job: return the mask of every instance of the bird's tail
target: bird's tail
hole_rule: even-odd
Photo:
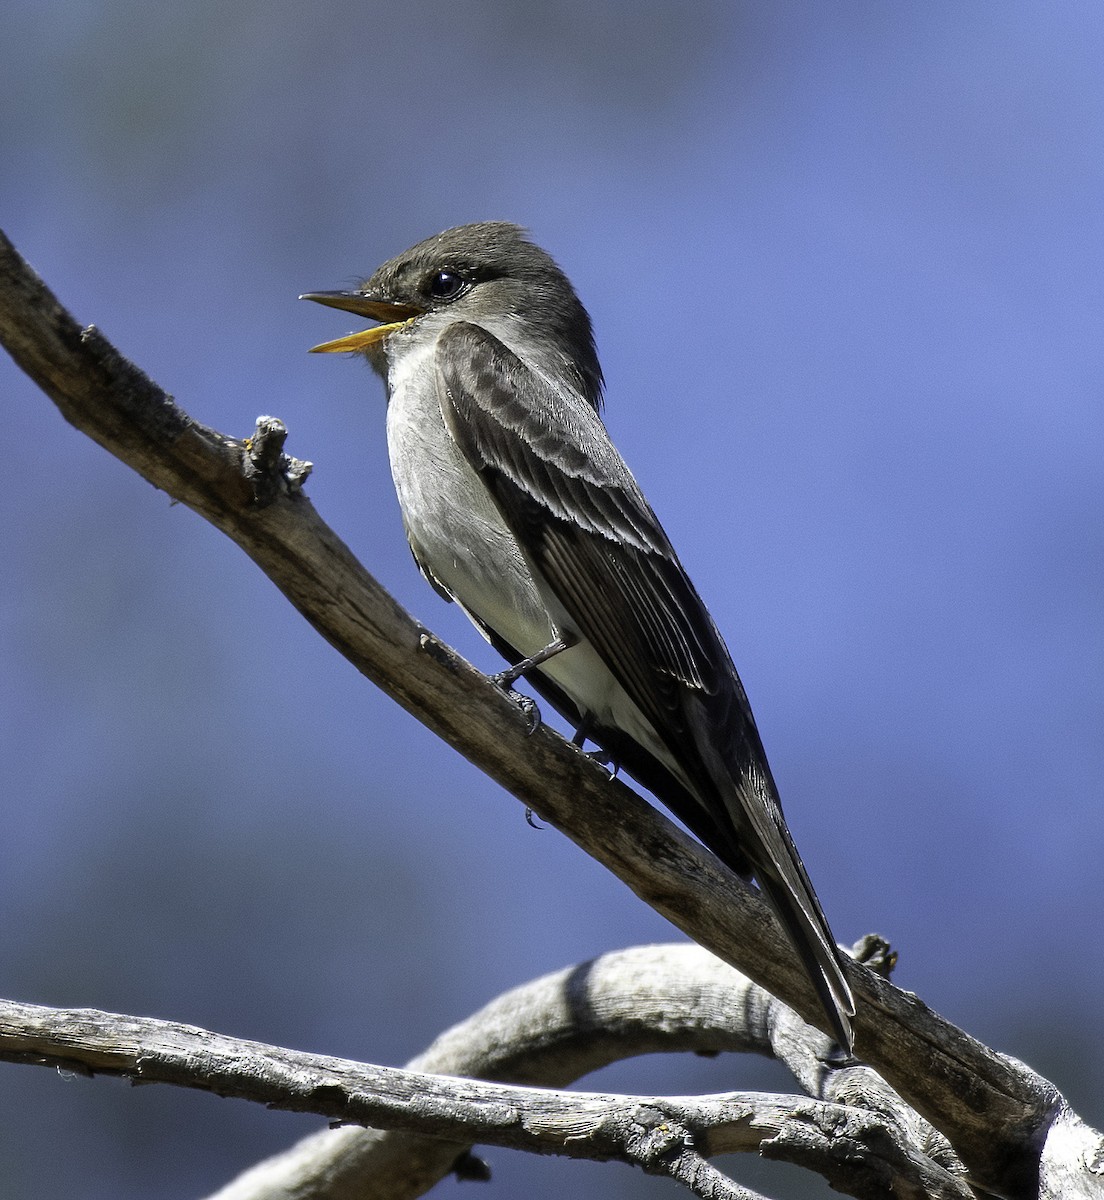
[[[760,887],[780,919],[816,991],[837,1040],[849,1054],[853,1050],[855,1003],[845,972],[844,955],[836,943],[784,818],[778,793],[761,748],[749,763],[725,773],[717,771],[713,777],[730,818],[740,859],[745,859]],[[724,858],[724,850],[714,849]]]
[[[755,872],[758,882],[782,923],[812,983],[838,1042],[848,1054],[853,1051],[855,1003],[842,963],[842,953],[837,946],[799,859],[798,866],[805,887],[797,892],[792,883],[775,878],[766,869]]]

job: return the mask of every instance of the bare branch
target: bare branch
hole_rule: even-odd
[[[1062,1108],[1049,1133],[1042,1155],[1039,1196],[1048,1200],[1099,1200],[1104,1193],[1104,1139],[1099,1132],[1089,1126],[1063,1102]]]
[[[970,1194],[963,1184],[896,1146],[892,1129],[878,1116],[801,1097],[735,1093],[697,1098],[637,1097],[529,1088],[373,1066],[225,1037],[177,1023],[84,1010],[56,1010],[4,1001],[0,1006],[0,1057],[90,1074],[111,1073],[145,1083],[171,1083],[362,1125],[377,1125],[461,1143],[481,1142],[531,1152],[605,1161],[615,1159],[676,1178],[698,1195],[736,1198],[750,1195],[704,1163],[704,1157],[729,1152],[754,1152],[770,1141],[775,1154],[826,1174],[833,1184],[860,1198],[883,1195],[887,1179],[898,1196],[962,1200]]]
[[[808,982],[765,904],[717,861],[630,790],[546,728],[527,739],[524,718],[484,677],[410,618],[359,564],[299,491],[300,470],[269,481],[262,491],[242,467],[247,445],[199,425],[93,329],[81,330],[0,234],[0,335],[16,362],[44,389],[67,419],[159,487],[203,515],[244,549],[319,632],[369,678],[482,769],[629,884],[644,900],[699,942],[816,1022],[822,1019]],[[922,1002],[858,966],[850,973],[858,1004],[855,1051],[948,1137],[976,1180],[1003,1197],[1033,1197],[1038,1193],[1040,1152],[1061,1100],[1051,1084],[993,1052],[928,1009]]]
[[[635,947],[548,975],[503,994],[439,1038],[407,1066],[409,1070],[558,1086],[618,1059],[644,1053],[751,1051],[781,1058],[822,1087],[824,1100],[841,1071],[853,1076],[848,1105],[883,1118],[894,1159],[906,1163],[897,1178],[898,1196],[911,1195],[907,1182],[920,1180],[920,1195],[971,1195],[964,1185],[947,1179],[963,1170],[953,1159],[929,1161],[927,1135],[937,1136],[896,1097],[896,1111],[886,1102],[887,1085],[868,1070],[873,1103],[868,1103],[851,1067],[830,1068],[824,1061],[827,1039],[738,972],[694,944]],[[404,1200],[418,1196],[451,1171],[466,1147],[398,1132],[345,1128],[312,1134],[289,1151],[251,1168],[211,1200]],[[781,1134],[759,1144],[763,1156],[797,1162],[831,1176],[836,1164],[826,1147]],[[833,1186],[849,1192],[859,1181],[853,1157],[842,1168]],[[894,1172],[880,1151],[878,1173]]]

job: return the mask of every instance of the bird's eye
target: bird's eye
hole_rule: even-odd
[[[449,269],[442,269],[433,274],[429,279],[427,289],[429,294],[433,299],[445,301],[453,299],[458,296],[465,286],[465,280],[457,271]]]

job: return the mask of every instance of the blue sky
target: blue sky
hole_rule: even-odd
[[[747,686],[797,841],[840,940],[879,930],[900,949],[898,982],[986,1041],[1033,1064],[1099,1126],[1104,1058],[1095,1024],[1104,989],[1101,955],[1104,743],[1104,535],[1101,521],[1104,91],[1098,64],[1104,14],[1092,4],[769,4],[473,3],[178,6],[26,0],[13,6],[0,53],[0,223],[79,319],[99,327],[202,422],[241,436],[264,411],[288,422],[290,451],[317,464],[307,490],[322,514],[406,607],[488,670],[498,666],[475,633],[418,578],[403,540],[385,459],[381,386],[359,362],[307,357],[308,346],[347,330],[340,315],[296,302],[298,292],[348,285],[412,242],[452,224],[491,217],[522,222],[568,271],[593,316],[608,384],[607,422],[720,625]],[[230,544],[69,428],[5,358],[0,366],[9,476],[0,531],[0,785],[7,835],[0,843],[0,992],[20,999],[148,1013],[299,1047],[399,1064],[449,1023],[514,983],[610,948],[677,935],[555,832],[530,830],[519,807],[352,672]],[[7,1067],[0,1074],[9,1122],[0,1135],[0,1188],[13,1195],[141,1196],[196,1197],[313,1124],[221,1101]],[[494,1195],[568,1187],[581,1196],[671,1187],[615,1169],[494,1154]],[[754,1084],[759,1067],[729,1061],[626,1064],[602,1085],[673,1092]],[[783,1197],[800,1184],[756,1181]]]

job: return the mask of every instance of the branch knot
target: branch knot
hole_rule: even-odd
[[[271,504],[280,494],[295,495],[300,492],[313,467],[313,463],[283,454],[283,449],[288,433],[286,425],[278,418],[263,415],[257,418],[254,434],[243,442],[242,472],[252,489],[255,503],[261,507]]]

